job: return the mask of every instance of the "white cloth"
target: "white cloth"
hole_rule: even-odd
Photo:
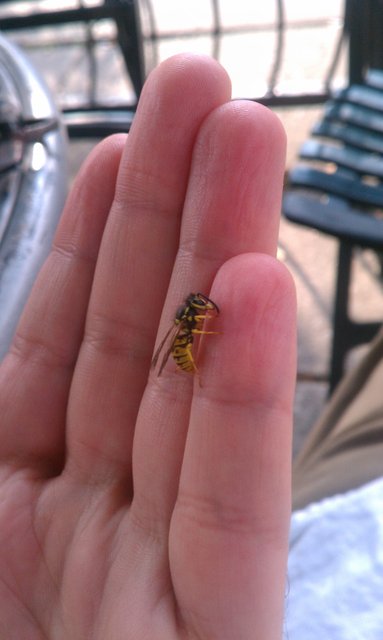
[[[289,640],[383,640],[383,479],[379,479],[359,489],[329,498],[296,512],[292,516],[285,614],[285,637]]]

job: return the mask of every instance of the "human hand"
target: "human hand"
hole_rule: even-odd
[[[290,504],[291,414],[295,368],[294,289],[285,268],[275,260],[284,158],[284,134],[274,114],[251,102],[230,102],[230,83],[223,69],[210,59],[184,55],[168,60],[149,77],[130,135],[109,137],[94,150],[79,175],[67,203],[51,253],[38,278],[10,350],[0,370],[0,637],[9,640],[94,640],[244,640],[281,638]],[[220,335],[205,337],[198,359],[202,385],[191,374],[180,372],[170,359],[160,377],[149,369],[155,342],[165,334],[179,305],[191,291],[203,291],[219,305],[221,315],[208,326]]]

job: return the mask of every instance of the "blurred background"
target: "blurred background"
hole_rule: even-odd
[[[319,3],[296,0],[253,2],[246,0],[194,0],[81,1],[28,1],[0,2],[0,31],[11,41],[19,45],[48,85],[68,127],[70,179],[74,176],[91,147],[110,130],[128,129],[145,76],[162,60],[177,52],[190,51],[212,55],[220,61],[232,78],[234,98],[258,99],[275,111],[283,122],[288,136],[287,170],[296,164],[299,149],[323,111],[323,105],[331,93],[347,84],[349,76],[347,34],[344,29],[347,2],[343,0],[323,0]],[[282,217],[278,259],[285,262],[292,273],[298,289],[298,371],[294,451],[299,448],[303,435],[312,426],[327,398],[337,244],[336,240],[317,231],[294,225]],[[359,251],[354,263],[351,302],[352,314],[359,318],[380,319],[383,313],[381,266],[375,252]],[[361,354],[356,350],[346,362],[350,367]]]

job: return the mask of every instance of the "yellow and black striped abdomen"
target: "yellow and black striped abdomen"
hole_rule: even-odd
[[[152,368],[156,367],[161,352],[167,343],[168,345],[158,371],[158,376],[161,374],[171,354],[177,366],[182,370],[193,373],[198,374],[198,370],[193,357],[192,348],[195,334],[212,334],[216,331],[203,331],[203,324],[204,320],[219,315],[219,308],[215,303],[202,293],[191,293],[184,301],[177,311],[174,319],[174,323],[160,343],[153,357],[152,364]]]
[[[191,332],[186,332],[178,335],[175,339],[173,345],[172,351],[172,355],[176,363],[179,368],[185,371],[194,372],[197,370],[193,359],[191,350],[194,336]]]

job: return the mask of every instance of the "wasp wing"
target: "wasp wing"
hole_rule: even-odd
[[[172,325],[161,342],[156,351],[153,358],[151,365],[152,369],[156,367],[160,354],[164,347],[167,342],[169,342],[169,346],[164,355],[161,364],[158,374],[159,377],[173,349],[174,342],[179,333],[181,329],[181,325]]]

